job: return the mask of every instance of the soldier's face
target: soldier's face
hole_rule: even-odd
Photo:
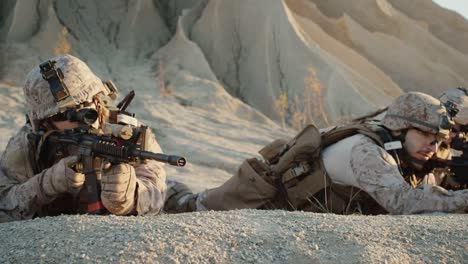
[[[424,163],[428,161],[436,152],[438,148],[439,143],[435,134],[425,132],[418,129],[410,128],[412,129],[408,129],[405,142],[403,145],[408,154],[413,158],[421,162],[421,164],[417,163],[413,163],[414,167],[418,169],[422,169]]]
[[[52,122],[56,128],[60,130],[71,129],[77,128],[79,127],[79,123],[77,122],[72,122],[67,120],[65,121],[52,121]]]

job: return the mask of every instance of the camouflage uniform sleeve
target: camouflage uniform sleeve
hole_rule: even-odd
[[[164,163],[151,160],[147,160],[145,163],[134,165],[137,178],[137,193],[136,210],[138,215],[154,215],[159,213],[163,207],[166,193],[166,174],[164,168]],[[153,134],[151,133],[150,139],[145,148],[148,151],[159,153],[163,153]]]
[[[364,140],[355,145],[352,149],[350,164],[353,173],[357,180],[358,186],[356,186],[369,194],[383,207],[391,214],[409,214],[429,212],[452,212],[468,208],[468,190],[456,191],[448,191],[438,186],[430,185],[422,185],[414,189],[406,182],[400,173],[396,163],[392,156],[369,139],[362,139]]]
[[[46,171],[33,176],[33,171],[28,157],[27,128],[23,128],[15,136],[11,138],[4,152],[0,161],[0,222],[4,222],[9,221],[32,218],[42,205],[49,203],[55,198],[46,195],[42,187],[42,182]]]

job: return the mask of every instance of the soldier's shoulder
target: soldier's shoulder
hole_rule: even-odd
[[[32,133],[32,129],[29,125],[25,125],[13,136],[10,139],[1,157],[0,162],[0,166],[5,173],[11,177],[17,177],[14,175],[22,175],[19,177],[25,177],[31,173],[30,167],[29,163],[30,163],[28,154],[30,148],[29,139]]]
[[[357,135],[359,136],[355,139],[352,151],[353,153],[358,155],[366,153],[374,153],[387,154],[389,153],[385,151],[385,149],[381,147],[378,143],[368,136],[364,135]]]
[[[362,135],[363,136],[356,141],[352,148],[351,153],[353,163],[358,164],[365,165],[369,168],[373,167],[381,169],[381,166],[393,166],[397,165],[396,161],[391,154],[369,137]]]
[[[149,127],[148,126],[144,136],[144,144],[143,148],[144,150],[158,153],[162,153],[162,150],[158,142],[155,134],[153,130]]]
[[[11,136],[10,141],[14,139],[19,137],[19,136],[27,134],[32,133],[32,128],[30,124],[27,123],[20,127],[20,129],[16,131],[16,133]]]
[[[6,148],[7,149],[10,147],[15,147],[19,145],[23,146],[24,145],[28,145],[28,141],[27,143],[28,138],[32,135],[32,127],[28,124],[26,124],[22,127],[10,138]]]
[[[359,133],[352,135],[341,140],[336,143],[340,143],[348,145],[353,147],[358,146],[369,148],[374,148],[379,147],[377,143],[372,139],[368,136]]]

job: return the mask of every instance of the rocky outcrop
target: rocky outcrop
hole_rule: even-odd
[[[20,85],[27,69],[45,59],[64,52],[75,54],[90,64],[93,69],[104,78],[112,78],[125,92],[138,86],[142,93],[156,85],[146,85],[154,80],[160,61],[156,54],[162,47],[176,44],[178,23],[185,29],[185,38],[201,51],[196,64],[204,66],[187,69],[197,74],[202,70],[212,76],[208,79],[235,97],[278,122],[285,121],[289,124],[314,121],[321,125],[359,115],[386,105],[402,91],[416,90],[436,95],[446,88],[466,84],[468,60],[464,44],[468,23],[461,17],[424,0],[413,2],[378,0],[360,0],[359,4],[340,0],[325,1],[319,0],[232,1],[214,0],[152,0],[136,1],[132,0],[79,2],[73,1],[2,1],[0,28],[2,61],[8,61],[8,67],[2,64],[0,76]],[[187,60],[192,50],[177,50],[174,60]],[[165,81],[170,82],[171,75]]]

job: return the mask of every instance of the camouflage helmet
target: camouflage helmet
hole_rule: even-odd
[[[453,88],[449,89],[440,95],[439,99],[442,103],[448,107],[456,107],[456,112],[448,111],[452,116],[454,121],[458,124],[463,125],[468,125],[468,89],[460,87],[458,88]]]
[[[416,92],[409,92],[398,97],[388,108],[387,112],[382,121],[382,125],[391,130],[402,130],[410,128],[416,128],[426,132],[438,135],[439,138],[448,138],[451,126],[451,122],[449,118],[446,110],[439,100],[427,94]]]
[[[68,107],[72,107],[85,102],[92,102],[95,95],[101,93],[104,95],[110,95],[116,92],[115,87],[102,82],[89,68],[82,60],[70,55],[63,55],[50,60],[61,73],[63,73],[62,82],[67,94],[61,100],[57,100],[48,81],[44,78],[40,68],[43,64],[39,67],[33,68],[26,77],[26,81],[23,89],[26,99],[26,106],[29,118],[35,131],[37,130],[39,121],[63,111]]]

